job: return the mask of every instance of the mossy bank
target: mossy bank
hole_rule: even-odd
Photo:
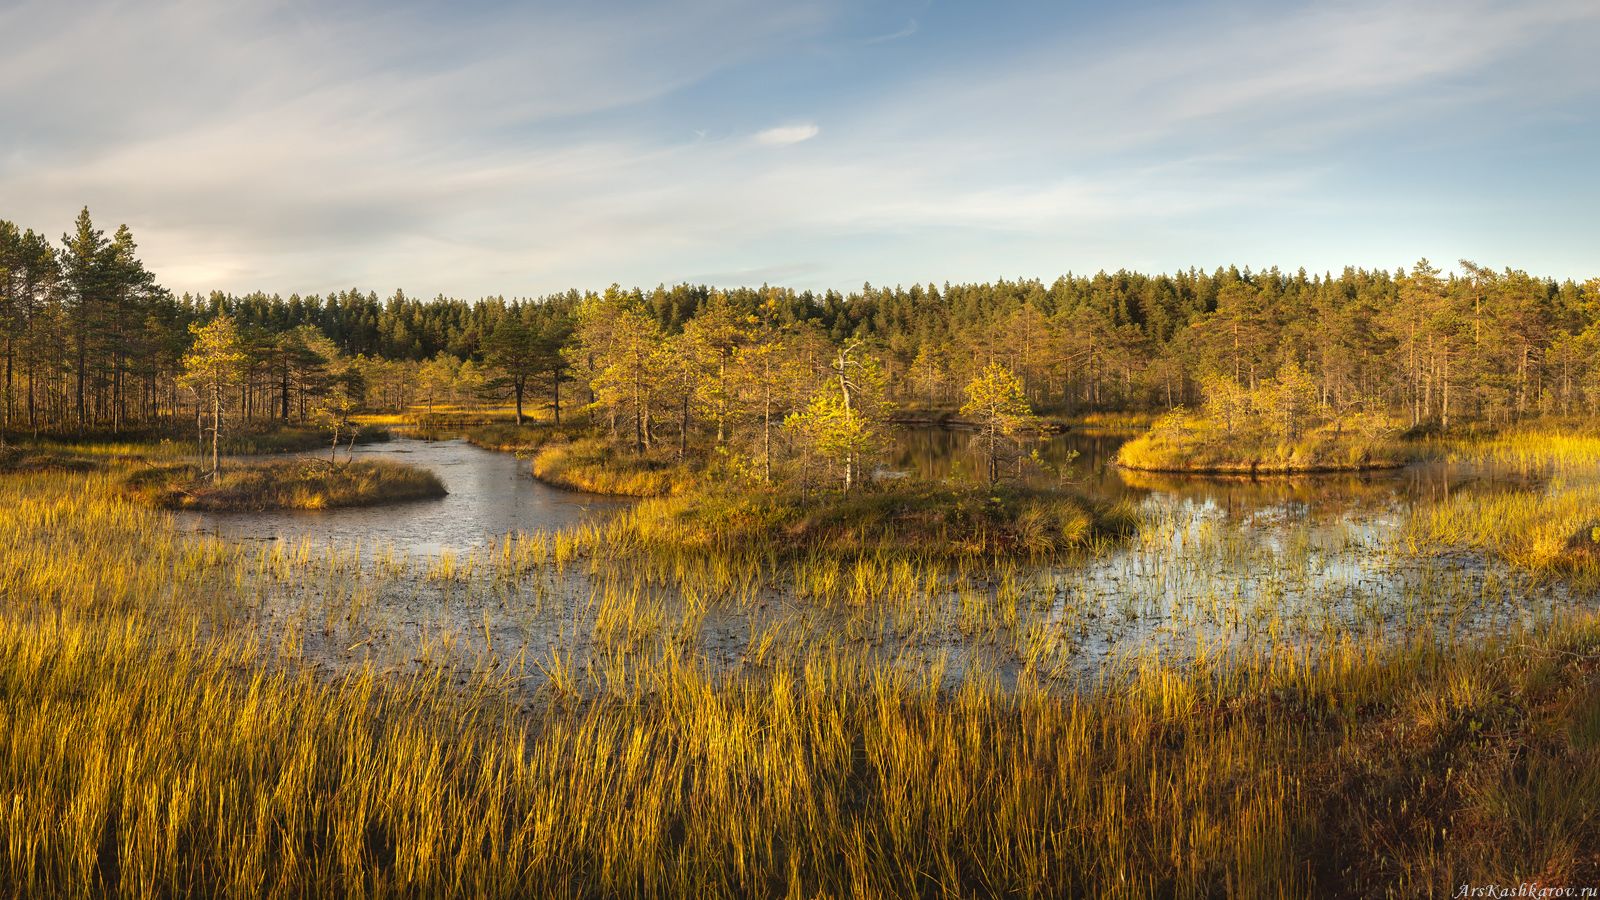
[[[424,469],[390,462],[364,460],[335,464],[320,460],[295,459],[226,467],[214,478],[200,467],[190,464],[157,465],[135,470],[124,477],[120,485],[124,494],[145,504],[172,509],[220,511],[310,510],[366,506],[443,497],[447,492],[439,477]]]

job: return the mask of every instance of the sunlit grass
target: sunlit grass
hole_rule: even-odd
[[[1127,468],[1140,471],[1239,474],[1290,474],[1295,473],[1357,471],[1401,466],[1412,459],[1415,452],[1380,432],[1365,434],[1356,429],[1332,424],[1308,429],[1294,439],[1284,439],[1262,428],[1225,429],[1220,423],[1180,411],[1163,416],[1145,433],[1120,446],[1116,463]]]
[[[575,440],[555,440],[541,446],[532,458],[532,473],[543,482],[569,489],[591,493],[642,497],[661,496],[685,491],[697,483],[699,475],[692,466],[657,454],[637,455],[618,449],[607,441],[591,438],[580,438]]]
[[[1600,464],[1600,435],[1565,428],[1555,429],[1536,425],[1497,433],[1487,437],[1451,439],[1443,447],[1451,460],[1506,466],[1524,470],[1555,469],[1570,470],[1593,469]]]
[[[1396,640],[1344,626],[1313,642],[1262,639],[1227,654],[1205,646],[1178,661],[1138,650],[1105,663],[1099,677],[1062,682],[1050,675],[1084,624],[1049,576],[1012,564],[944,564],[925,557],[809,555],[773,567],[763,558],[607,548],[599,533],[515,535],[481,554],[442,555],[420,567],[424,582],[462,608],[459,631],[426,629],[392,651],[410,665],[358,660],[391,623],[370,590],[411,584],[407,562],[297,543],[249,550],[176,531],[168,515],[119,500],[108,477],[54,473],[0,478],[0,883],[0,893],[24,895],[620,895],[1168,895],[1449,894],[1462,881],[1585,883],[1592,879],[1600,764],[1600,623],[1588,612],[1491,637],[1418,634]],[[1287,580],[1322,551],[1305,535],[1268,550],[1224,523],[1150,519],[1132,540],[1161,550],[1159,565],[1206,571],[1261,553]],[[978,656],[957,670],[882,646],[889,631],[932,634],[947,624],[966,636],[962,652],[1017,646],[1017,670],[1004,673]],[[696,634],[735,607],[754,617],[735,666],[711,663]],[[570,622],[547,646],[502,646],[490,612]],[[1189,612],[1273,628],[1269,602],[1215,596]],[[564,569],[582,569],[587,599],[547,595]],[[331,671],[307,654],[320,639],[356,658]],[[793,614],[774,614],[764,600],[772,585],[792,585]],[[1430,596],[1400,598],[1401,608],[1448,601]]]
[[[1414,512],[1408,533],[1414,547],[1445,546],[1464,547],[1489,552],[1529,570],[1573,573],[1600,582],[1600,483],[1570,483],[1558,479],[1542,489],[1496,492],[1463,492]]]

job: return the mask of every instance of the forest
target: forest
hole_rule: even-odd
[[[1424,260],[1400,270],[1127,272],[824,292],[679,284],[467,300],[345,289],[314,295],[173,294],[142,260],[131,229],[102,230],[85,209],[60,239],[0,221],[0,799],[0,894],[104,896],[1187,896],[1452,895],[1462,883],[1590,884],[1600,879],[1600,517],[1600,280],[1563,281],[1461,261],[1453,275]]]
[[[1123,271],[975,284],[921,284],[819,293],[769,286],[725,289],[695,285],[576,290],[536,298],[422,299],[350,289],[321,294],[172,294],[144,264],[127,225],[107,237],[85,208],[60,240],[0,220],[0,351],[3,357],[3,429],[10,434],[115,435],[158,430],[193,420],[203,402],[181,377],[196,325],[226,317],[236,325],[245,362],[229,393],[230,414],[251,422],[308,421],[330,390],[359,383],[359,406],[369,411],[499,402],[560,417],[582,408],[638,447],[770,437],[771,423],[799,410],[844,365],[862,373],[863,389],[875,400],[906,410],[953,410],[962,403],[962,388],[992,363],[1013,371],[1034,411],[1064,417],[1101,413],[1157,413],[1201,404],[1221,380],[1247,392],[1292,364],[1321,408],[1335,414],[1382,413],[1417,431],[1505,425],[1535,418],[1600,412],[1600,280],[1562,281],[1460,261],[1460,274],[1444,274],[1426,259],[1394,272],[1349,268],[1336,274],[1224,268],[1151,275]]]

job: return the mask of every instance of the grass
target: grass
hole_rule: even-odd
[[[633,686],[605,689],[556,651],[533,666],[548,673],[531,708],[515,700],[524,671],[512,661],[487,659],[464,681],[430,663],[406,675],[357,666],[334,678],[266,652],[208,599],[252,569],[247,559],[215,542],[177,537],[154,512],[39,479],[0,487],[0,552],[19,563],[0,621],[0,773],[0,889],[9,894],[283,896],[315,894],[524,896],[533,884],[542,895],[1184,895],[1445,894],[1464,881],[1587,883],[1594,879],[1600,788],[1600,621],[1584,614],[1544,631],[1470,644],[1326,642],[1305,650],[1265,649],[1241,664],[1169,667],[1150,660],[1100,684],[1063,692],[1026,676],[1008,686],[980,668],[941,688],[939,679],[872,660],[849,642],[810,644],[779,663],[719,674],[682,652],[645,661]]]
[[[960,557],[1047,557],[1087,549],[1099,542],[1129,536],[1137,526],[1137,515],[1127,506],[1098,504],[1073,495],[1005,486],[987,487],[899,481],[889,486],[846,494],[828,492],[805,497],[794,491],[747,486],[724,490],[709,489],[643,503],[615,521],[610,539],[617,543],[628,541],[648,546],[733,551],[749,548],[773,548],[780,556],[817,553],[850,555],[887,552],[933,558]]]
[[[1048,567],[1032,597],[1020,565],[953,563],[957,581],[936,581],[929,549],[905,546],[912,560],[857,559],[847,572],[897,585],[835,618],[786,584],[800,563],[753,569],[641,547],[579,561],[564,535],[517,535],[493,555],[538,560],[528,565],[444,556],[426,565],[443,602],[425,617],[461,621],[394,632],[406,616],[371,601],[424,590],[397,562],[280,545],[247,548],[177,530],[168,514],[126,500],[110,474],[49,471],[0,479],[0,895],[29,896],[610,896],[614,895],[781,896],[1452,896],[1461,883],[1589,885],[1600,871],[1600,617],[1588,611],[1482,633],[1311,625],[1315,641],[1249,640],[1232,654],[1200,652],[1178,661],[1140,653],[1095,662],[1097,676],[1063,682],[1009,649],[1015,640],[1070,638],[1084,596],[1065,594]],[[888,637],[896,620],[915,630],[948,616],[964,638],[943,661],[904,652]],[[1175,559],[1208,571],[1260,540],[1219,526],[1188,538]],[[547,614],[566,628],[532,646],[503,643],[489,609],[519,620]],[[705,635],[742,613],[750,624],[734,663],[719,664]],[[1259,550],[1287,574],[1316,555],[1292,544]],[[915,486],[910,520],[948,506],[933,486]],[[892,495],[853,499],[868,522],[896,516]],[[1249,600],[1213,597],[1222,620],[1254,618]],[[1397,616],[1454,600],[1430,595],[1397,598]],[[563,565],[583,570],[572,595],[559,593]],[[1171,542],[1147,524],[1136,541]],[[393,657],[359,655],[392,642]],[[643,503],[667,509],[694,496]]]
[[[156,465],[134,470],[123,477],[122,490],[132,498],[149,505],[173,509],[224,511],[255,511],[279,509],[311,510],[370,505],[442,497],[446,492],[442,482],[428,470],[391,462],[365,460],[334,464],[319,460],[300,459],[229,466],[214,480],[200,466],[185,463]]]
[[[544,443],[532,457],[532,473],[537,479],[554,486],[590,493],[640,497],[650,497],[681,493],[697,483],[699,475],[693,466],[659,453],[637,454],[617,448],[603,438],[557,439]]]
[[[1502,671],[1466,668],[1498,657],[1478,652],[1452,663],[1426,654],[1379,660],[1352,653],[1317,675],[1292,675],[1288,658],[1230,688],[1170,672],[1146,671],[1126,690],[1068,699],[1028,686],[1004,692],[978,678],[947,695],[891,671],[814,666],[721,682],[681,662],[662,667],[656,694],[549,706],[527,718],[514,713],[491,674],[455,693],[436,674],[384,680],[367,670],[327,683],[294,672],[240,676],[259,665],[242,647],[71,620],[0,627],[0,670],[8,697],[0,785],[12,798],[0,884],[16,892],[173,892],[241,896],[325,894],[521,896],[534,884],[543,895],[690,894],[700,896],[1098,893],[1119,896],[1342,892],[1441,893],[1461,878],[1539,877],[1557,883],[1593,878],[1600,700],[1592,668],[1561,659],[1597,647],[1591,622]]]
[[[1148,430],[1158,418],[1157,414],[1141,412],[1097,412],[1084,414],[1063,419],[1062,422],[1069,430],[1114,435],[1128,434],[1136,435]]]
[[[515,425],[515,406],[459,406],[438,404],[431,409],[424,407],[413,407],[403,412],[380,415],[368,415],[361,417],[363,422],[388,425],[408,425],[423,429],[448,430],[490,425]],[[531,407],[524,410],[524,422],[540,421],[544,416],[544,412]]]
[[[1121,445],[1116,463],[1125,468],[1148,472],[1261,475],[1353,471],[1401,467],[1411,460],[1415,452],[1401,443],[1377,433],[1329,425],[1312,428],[1293,440],[1282,440],[1266,429],[1240,427],[1230,431],[1204,417],[1178,411],[1159,418],[1148,432]]]
[[[501,452],[532,453],[549,441],[563,437],[565,433],[557,430],[553,426],[530,424],[519,426],[513,423],[494,423],[469,427],[462,433],[466,440],[480,448]]]
[[[1478,464],[1506,466],[1522,470],[1578,470],[1593,469],[1600,461],[1600,436],[1593,432],[1593,424],[1570,425],[1563,423],[1534,423],[1529,425],[1486,433],[1444,439],[1438,442],[1441,449],[1450,460]]]
[[[1587,583],[1600,584],[1600,483],[1568,483],[1558,479],[1541,489],[1529,491],[1461,492],[1415,512],[1408,528],[1413,547],[1454,546],[1490,553],[1531,571],[1582,576]]]
[[[67,471],[88,471],[96,467],[96,460],[66,452],[58,452],[31,446],[10,445],[0,450],[0,473],[24,473],[56,470]]]

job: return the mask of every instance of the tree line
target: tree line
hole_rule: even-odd
[[[359,377],[363,407],[389,410],[499,400],[561,416],[581,408],[641,452],[673,443],[684,453],[697,437],[716,447],[744,428],[769,445],[774,424],[809,409],[819,384],[832,383],[840,404],[879,403],[954,410],[966,402],[964,387],[996,363],[1014,373],[1031,408],[1059,414],[1160,410],[1200,404],[1219,376],[1248,391],[1293,363],[1318,403],[1333,411],[1384,412],[1418,428],[1600,413],[1600,280],[1558,281],[1462,261],[1459,274],[1445,275],[1425,260],[1395,272],[1349,268],[1335,275],[1229,268],[1156,275],[1121,272],[1059,278],[814,292],[767,286],[726,290],[692,285],[577,291],[529,299],[428,300],[347,289],[320,295],[173,295],[145,268],[126,225],[107,236],[84,210],[59,242],[0,220],[0,342],[4,429],[14,433],[118,433],[191,421],[204,403],[182,376],[195,325],[226,317],[237,328],[244,362],[226,397],[235,416],[258,421],[308,421],[326,395]]]

